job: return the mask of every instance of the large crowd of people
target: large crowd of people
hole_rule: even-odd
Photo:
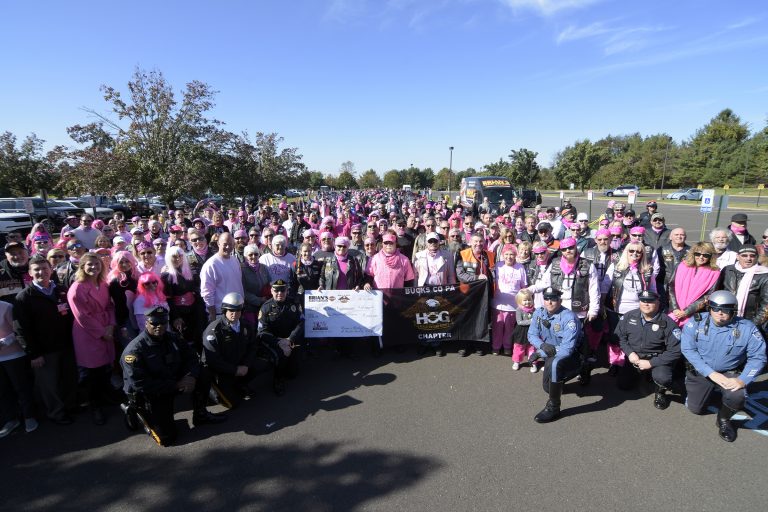
[[[190,395],[194,425],[221,422],[226,416],[208,411],[212,399],[233,408],[253,392],[249,384],[259,373],[272,372],[272,390],[280,396],[298,372],[298,351],[312,351],[312,344],[304,338],[303,299],[306,290],[371,290],[487,281],[490,344],[466,339],[455,347],[460,356],[491,354],[511,358],[510,371],[541,372],[547,403],[534,419],[541,424],[559,418],[563,383],[574,377],[586,386],[596,365],[604,360],[619,389],[627,390],[644,381],[654,386],[653,406],[662,411],[670,405],[668,394],[685,394],[687,409],[701,415],[718,392],[718,435],[728,442],[737,438],[731,418],[744,404],[747,388],[766,364],[765,336],[768,322],[768,228],[759,244],[748,230],[748,215],[736,212],[727,228],[715,228],[704,242],[689,243],[683,228],[669,229],[655,201],[648,201],[640,215],[621,202],[609,201],[607,210],[593,220],[566,200],[558,207],[524,209],[520,203],[504,205],[496,218],[483,203],[469,208],[409,192],[371,190],[334,192],[296,201],[246,202],[229,211],[202,201],[190,212],[178,210],[146,218],[124,219],[118,212],[107,224],[87,214],[69,217],[60,233],[49,233],[39,224],[25,237],[9,234],[0,268],[0,438],[19,430],[36,431],[41,416],[61,426],[73,423],[72,413],[87,407],[96,426],[107,422],[106,405],[120,403],[130,428],[145,428],[161,446],[172,444],[177,435],[173,420],[175,396]],[[361,343],[327,339],[339,357],[357,358]],[[449,348],[438,340],[416,341],[419,353],[444,356]],[[382,351],[380,343],[370,343],[376,356]]]

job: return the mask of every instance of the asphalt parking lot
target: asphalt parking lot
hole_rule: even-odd
[[[563,418],[553,424],[537,425],[532,419],[546,401],[539,374],[512,370],[509,358],[491,356],[460,358],[453,352],[442,358],[417,356],[413,350],[402,353],[386,350],[380,359],[361,352],[360,360],[335,360],[323,349],[317,358],[304,361],[300,378],[289,383],[288,394],[277,399],[269,391],[267,375],[255,381],[256,395],[221,424],[190,429],[185,425],[191,414],[183,397],[179,401],[180,446],[160,448],[144,435],[127,432],[115,406],[105,427],[92,425],[88,414],[81,414],[73,426],[61,427],[45,422],[32,434],[16,433],[0,441],[4,470],[0,484],[5,510],[257,510],[358,511],[507,510],[534,508],[538,510],[690,510],[761,509],[765,505],[767,437],[742,426],[735,444],[718,439],[714,415],[696,416],[686,411],[678,397],[665,412],[653,409],[650,388],[622,394],[602,367],[586,389],[570,382],[563,397]],[[761,380],[751,390],[763,398],[751,428],[768,428],[768,382]]]

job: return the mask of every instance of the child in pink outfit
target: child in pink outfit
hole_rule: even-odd
[[[532,316],[535,310],[533,294],[527,289],[523,289],[517,293],[516,298],[517,305],[516,316],[516,324],[512,334],[511,340],[513,344],[512,358],[513,362],[513,370],[519,370],[520,364],[526,360],[536,349],[528,342],[528,332],[531,322]],[[530,368],[531,373],[536,373],[538,369],[537,363],[533,363]]]
[[[516,295],[523,288],[527,286],[527,272],[524,266],[516,262],[517,250],[513,244],[505,244],[502,250],[503,263],[499,264],[495,270],[495,291],[493,299],[494,318],[492,328],[492,348],[494,355],[499,355],[502,347],[505,355],[509,356],[512,352],[512,346],[511,337],[515,324]]]

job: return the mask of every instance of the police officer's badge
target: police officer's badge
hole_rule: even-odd
[[[561,329],[561,327],[559,323],[555,323],[554,326],[554,331],[559,332]]]
[[[733,332],[733,338],[735,338],[735,339],[740,337],[740,331],[738,329],[734,329]]]
[[[652,331],[656,332],[657,330],[658,332],[659,326],[658,324],[657,324],[653,324],[652,327]]]
[[[295,305],[291,305],[290,309],[292,312],[296,312],[296,307]]]

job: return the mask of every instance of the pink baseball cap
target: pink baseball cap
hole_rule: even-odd
[[[611,226],[609,229],[609,233],[612,235],[618,235],[622,234],[623,229],[621,227],[617,226]]]
[[[384,235],[383,234],[382,240],[385,242],[396,242],[396,236],[392,234],[388,233]]]
[[[630,234],[637,235],[643,235],[645,231],[645,228],[641,226],[637,226],[632,228],[631,227]]]
[[[560,242],[560,248],[563,249],[573,247],[577,246],[576,245],[576,240],[573,238],[569,237],[564,239]]]

